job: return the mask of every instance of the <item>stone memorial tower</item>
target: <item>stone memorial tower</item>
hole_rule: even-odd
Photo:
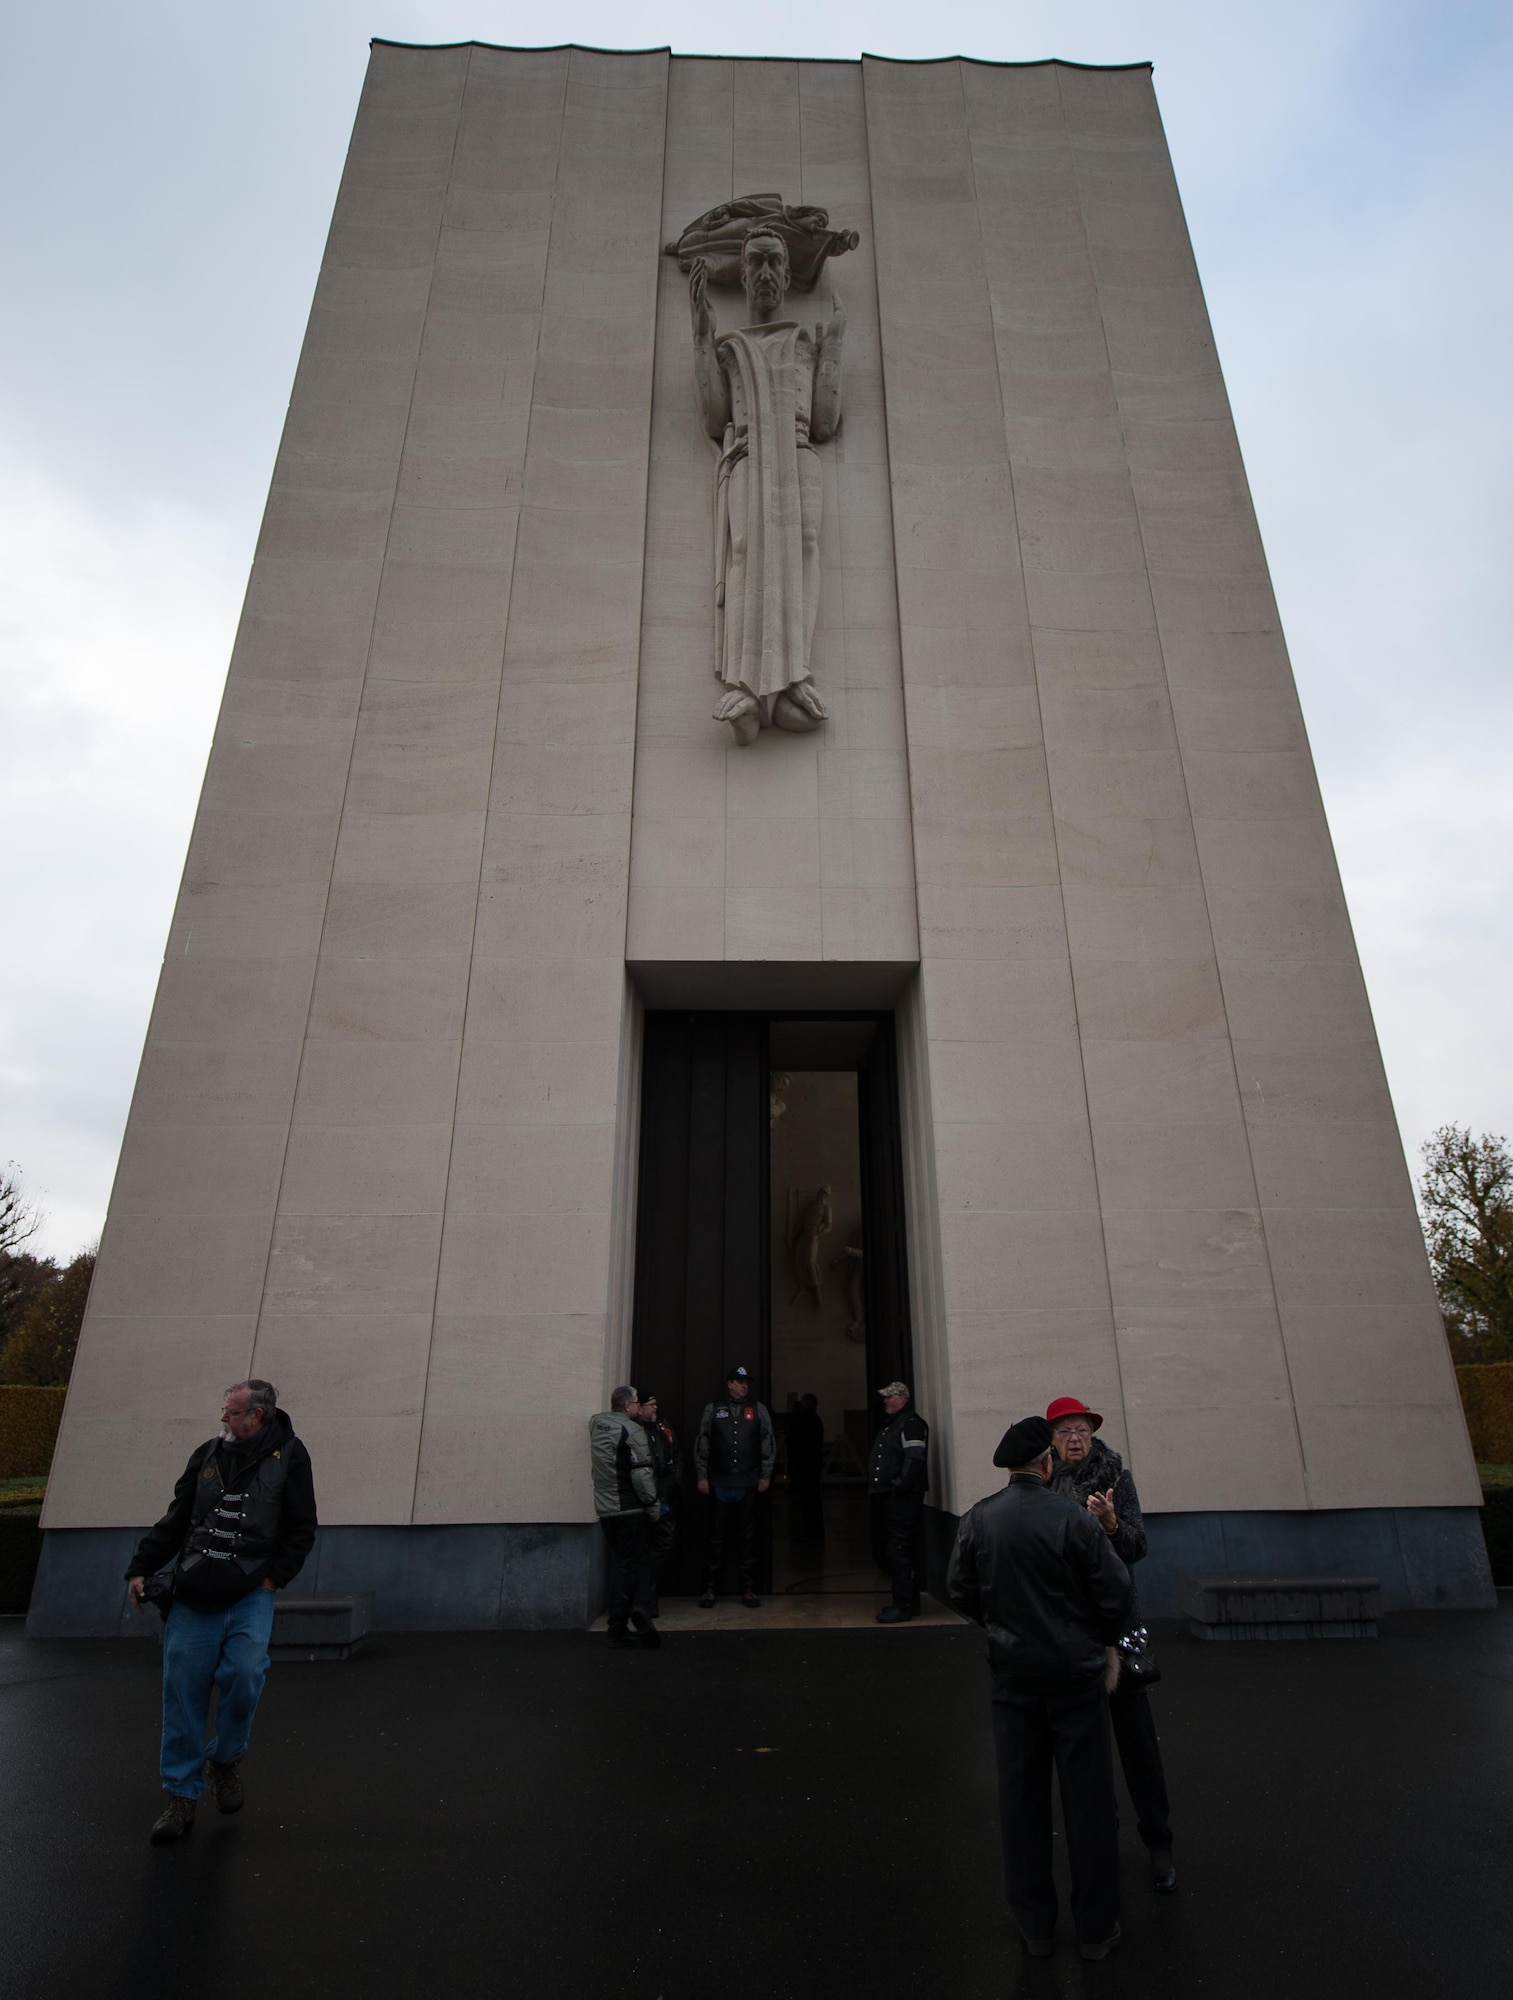
[[[1152,1529],[1147,1608],[1168,1611],[1183,1572],[1370,1572],[1390,1605],[1489,1602],[1473,1468],[1380,1057],[1228,404],[1147,66],[780,61],[380,43],[374,46],[279,454],[144,1053],[49,1492],[33,1631],[121,1630],[124,1558],[237,1377],[271,1377],[313,1453],[323,1530],[301,1589],[374,1589],[381,1626],[581,1624],[598,1589],[585,1420],[638,1367],[689,1422],[727,1356],[765,1366],[771,1336],[769,1134],[797,1074],[842,1072],[861,1125],[858,1208],[834,1213],[871,1385],[904,1368],[932,1422],[935,1532],[986,1489],[1005,1422],[1069,1391],[1095,1404],[1134,1465]],[[813,1217],[817,1179],[795,1171],[790,1213]]]

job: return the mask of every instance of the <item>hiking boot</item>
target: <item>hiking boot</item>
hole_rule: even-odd
[[[239,1771],[240,1760],[222,1764],[207,1760],[204,1775],[213,1795],[218,1811],[224,1815],[234,1814],[243,1808],[245,1801],[244,1791]]]
[[[630,1617],[630,1622],[641,1645],[648,1650],[655,1650],[661,1646],[661,1637],[651,1619],[644,1610],[632,1610]]]
[[[167,1805],[151,1828],[150,1837],[151,1844],[169,1844],[186,1836],[193,1829],[197,1801],[169,1794]]]

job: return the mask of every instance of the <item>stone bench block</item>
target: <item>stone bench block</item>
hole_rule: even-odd
[[[1207,1641],[1276,1640],[1311,1638],[1375,1638],[1380,1605],[1380,1586],[1375,1576],[1210,1576],[1182,1578],[1181,1606],[1193,1636]]]
[[[374,1592],[358,1592],[349,1594],[300,1596],[279,1595],[270,1645],[270,1657],[275,1661],[344,1660],[361,1646],[372,1627]]]

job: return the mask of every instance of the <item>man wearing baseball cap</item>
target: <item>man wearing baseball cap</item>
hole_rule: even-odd
[[[947,1593],[952,1606],[984,1627],[987,1634],[1007,1899],[1031,1956],[1050,1956],[1057,1911],[1052,1865],[1051,1775],[1053,1764],[1059,1776],[1072,1890],[1072,1913],[1082,1958],[1102,1960],[1119,1941],[1117,1816],[1106,1686],[1108,1651],[1126,1629],[1133,1595],[1129,1574],[1096,1518],[1049,1487],[1054,1457],[1051,1426],[1034,1415],[1011,1425],[994,1455],[994,1464],[1010,1471],[1008,1486],[973,1505],[961,1521],[948,1572]]]
[[[756,1591],[759,1531],[758,1496],[769,1489],[776,1461],[776,1438],[767,1407],[750,1396],[750,1379],[745,1366],[734,1365],[726,1377],[726,1396],[705,1406],[693,1446],[698,1492],[711,1500],[700,1605],[712,1608],[723,1576],[727,1528],[733,1516],[736,1525],[738,1581],[743,1604],[754,1608],[761,1603]]]
[[[877,1623],[897,1624],[919,1616],[924,1569],[923,1507],[928,1484],[929,1426],[912,1406],[909,1385],[895,1379],[878,1390],[887,1420],[876,1436],[869,1465],[868,1487],[872,1510],[874,1555],[892,1579],[892,1602],[877,1613]]]

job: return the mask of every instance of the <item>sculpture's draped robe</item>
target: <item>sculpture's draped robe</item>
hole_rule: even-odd
[[[715,544],[716,592],[716,673],[731,688],[742,686],[759,699],[772,697],[808,677],[806,612],[799,452],[808,450],[816,355],[812,334],[791,320],[736,330],[719,338],[717,351],[730,383],[733,421],[727,429],[717,477]],[[745,573],[731,566],[733,507],[744,517]]]

